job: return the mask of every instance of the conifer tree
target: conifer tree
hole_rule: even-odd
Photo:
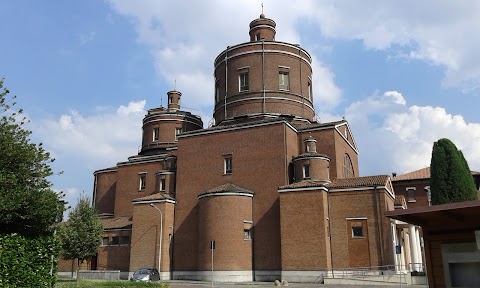
[[[430,182],[432,204],[441,204],[474,200],[478,199],[477,191],[467,162],[464,157],[462,152],[458,150],[454,143],[448,139],[444,138],[435,142],[433,148],[431,162],[431,177]]]

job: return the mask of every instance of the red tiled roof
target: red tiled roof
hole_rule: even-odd
[[[129,228],[131,227],[132,223],[132,222],[129,217],[118,217],[114,218],[110,218],[102,219],[100,220],[102,221],[104,230],[112,229]]]
[[[349,178],[337,179],[333,180],[330,184],[327,185],[328,188],[347,188],[354,187],[377,186],[385,186],[389,177],[388,175],[376,175],[372,176],[356,177]]]
[[[164,199],[175,200],[172,196],[166,193],[156,193],[147,196],[135,199],[131,202],[136,202],[152,200],[160,200]]]
[[[375,176],[354,177],[350,178],[336,179],[329,183],[325,183],[325,181],[311,180],[302,181],[279,187],[279,189],[290,189],[312,187],[327,187],[328,189],[341,188],[365,187],[378,186],[385,186],[389,177],[388,175],[373,175]]]
[[[210,193],[229,192],[238,192],[253,193],[253,192],[249,190],[238,186],[231,183],[226,183],[224,184],[219,186],[211,189],[205,192],[206,193]]]
[[[392,181],[411,180],[428,179],[430,178],[430,167],[426,167],[424,168],[406,173],[392,178]]]
[[[343,119],[341,120],[329,122],[315,123],[307,124],[303,124],[295,125],[296,128],[300,130],[304,130],[313,128],[330,127],[334,128],[333,127],[339,124],[344,123],[347,121]]]
[[[289,185],[281,186],[280,185],[279,190],[284,189],[304,188],[311,187],[324,187],[325,185],[325,181],[311,180],[306,180],[304,181],[296,182]]]
[[[430,167],[426,167],[421,169],[409,172],[392,178],[392,181],[413,180],[430,179]],[[472,176],[473,175],[480,175],[480,172],[475,171],[471,171]]]

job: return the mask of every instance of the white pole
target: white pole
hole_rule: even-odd
[[[211,277],[211,287],[215,286],[213,284],[214,280],[213,280],[214,264],[214,251],[213,247],[211,247],[212,249],[211,248],[212,253],[211,251],[212,261],[212,265],[211,270],[212,268]]]
[[[159,279],[161,279],[161,265],[162,249],[163,223],[163,214],[161,210],[152,203],[150,203],[150,206],[156,209],[160,212],[160,229],[159,244],[158,263]]]

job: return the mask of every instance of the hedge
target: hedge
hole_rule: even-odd
[[[53,287],[56,281],[58,265],[58,258],[60,251],[60,241],[53,235],[48,236],[26,237],[15,233],[13,234],[0,234],[0,287]],[[53,263],[53,273],[51,273]]]

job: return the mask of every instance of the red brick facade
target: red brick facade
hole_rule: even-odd
[[[160,268],[161,278],[210,280],[212,275],[211,240],[215,241],[213,276],[216,281],[260,281],[279,279],[310,281],[335,269],[393,264],[393,249],[390,237],[390,222],[382,215],[385,211],[394,209],[394,193],[388,176],[359,177],[358,150],[346,120],[324,123],[316,122],[313,108],[311,56],[297,45],[274,41],[276,23],[262,15],[259,19],[252,21],[249,42],[227,48],[215,59],[215,124],[205,130],[199,117],[181,110],[179,91],[170,91],[168,108],[152,108],[144,118],[142,144],[138,154],[112,168],[95,171],[94,204],[104,218],[106,236],[120,231],[129,235],[130,242],[125,246],[105,242],[99,251],[96,269],[118,269],[130,273],[141,267]]]

